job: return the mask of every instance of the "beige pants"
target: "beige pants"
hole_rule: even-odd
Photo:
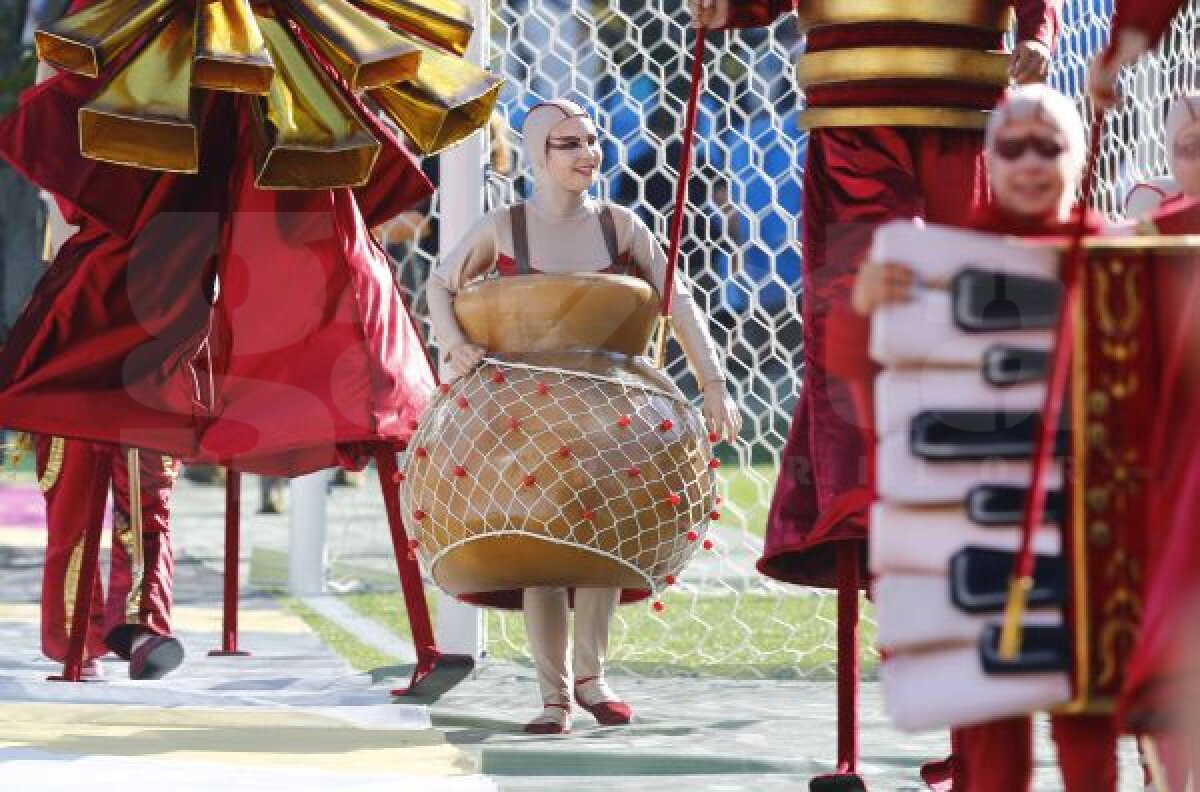
[[[531,652],[537,671],[540,690],[544,702],[569,704],[571,700],[572,669],[569,665],[569,612],[566,588],[528,588],[524,590],[523,610]],[[575,680],[603,676],[608,647],[610,623],[619,600],[620,588],[578,588],[574,595],[575,615],[573,665]]]

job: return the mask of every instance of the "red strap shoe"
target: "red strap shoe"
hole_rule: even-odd
[[[570,705],[556,702],[545,702],[542,713],[524,726],[524,731],[529,734],[545,735],[564,734],[570,733]]]
[[[611,726],[629,724],[634,713],[629,705],[621,701],[601,677],[591,677],[575,681],[575,701],[587,711],[602,725]]]

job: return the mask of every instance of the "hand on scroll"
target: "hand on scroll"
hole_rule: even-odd
[[[851,299],[854,310],[861,315],[869,315],[882,306],[891,303],[902,302],[910,298],[916,282],[914,271],[905,265],[892,262],[868,262],[862,269],[856,279]]]

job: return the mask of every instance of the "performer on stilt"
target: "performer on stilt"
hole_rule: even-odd
[[[643,278],[662,294],[667,270],[666,255],[634,211],[590,198],[600,169],[601,149],[595,124],[580,106],[563,98],[537,104],[527,115],[522,128],[525,151],[534,173],[534,192],[529,201],[489,213],[454,251],[443,257],[427,286],[430,313],[439,347],[445,351],[447,379],[453,383],[476,368],[488,351],[468,340],[455,314],[452,297],[473,282],[492,275],[503,277],[542,274],[613,273]],[[570,731],[572,699],[604,725],[628,723],[633,711],[609,686],[604,675],[610,623],[622,591],[617,588],[534,588],[523,589],[523,609],[544,710],[524,727],[528,733],[557,734]],[[675,278],[671,316],[679,341],[702,389],[704,417],[713,436],[732,442],[740,429],[740,414],[727,393],[725,375],[713,342],[683,277]],[[573,663],[568,653],[571,600],[575,610]]]
[[[80,153],[80,139],[116,149],[118,143],[89,137],[97,103],[128,81],[140,79],[156,56],[184,77],[191,74],[191,57],[171,59],[174,50],[191,46],[191,3],[168,10],[174,17],[149,45],[114,54],[97,79],[64,73],[28,91],[18,109],[0,124],[0,155],[72,210],[80,225],[37,288],[0,359],[0,424],[35,432],[152,449],[179,458],[217,462],[264,474],[293,475],[351,460],[365,444],[405,440],[432,390],[432,377],[421,341],[393,286],[388,261],[367,230],[426,198],[432,188],[410,155],[378,120],[328,75],[332,67],[291,32],[294,21],[263,7],[247,22],[261,32],[276,68],[272,81],[280,88],[301,84],[327,118],[295,111],[296,129],[277,131],[274,144],[264,138],[254,96],[224,90],[183,94],[195,107],[197,152],[179,151],[176,138],[156,138],[131,156],[194,157],[195,174],[163,172],[99,161]],[[301,189],[308,182],[351,183],[366,179],[359,188]],[[259,183],[268,178],[297,180],[292,189],[267,189]],[[354,158],[327,154],[319,146],[360,151]],[[315,124],[332,124],[341,138],[332,139]],[[315,148],[288,149],[309,134]],[[124,108],[136,127],[138,108]],[[162,75],[161,90],[175,84]],[[73,13],[92,4],[75,3]]]
[[[859,428],[843,384],[827,377],[829,350],[823,329],[831,308],[848,300],[850,287],[876,226],[896,217],[920,217],[936,223],[961,224],[986,197],[981,130],[1008,83],[1044,81],[1060,24],[1057,1],[981,2],[927,7],[865,0],[852,17],[808,16],[807,48],[798,65],[807,105],[800,119],[810,132],[805,172],[803,309],[805,330],[804,381],[781,464],[760,571],[783,581],[830,587],[836,585],[834,548],[840,541],[864,541],[865,474]],[[792,0],[689,0],[695,24],[712,28],[765,26],[793,8]],[[1011,56],[1000,53],[1012,6],[1017,11],[1016,46]]]
[[[839,764],[849,773],[857,752],[857,733],[847,720],[856,708],[857,648],[857,589],[865,587],[866,508],[871,495],[863,441],[864,417],[856,415],[848,385],[829,372],[840,351],[828,339],[828,317],[840,305],[847,305],[854,278],[876,226],[898,217],[920,217],[936,223],[960,224],[986,199],[982,131],[989,111],[1001,99],[1007,84],[1045,81],[1060,22],[1061,0],[1032,0],[929,4],[867,0],[846,4],[797,4],[790,0],[689,0],[695,25],[711,28],[764,26],[795,9],[809,28],[799,70],[807,104],[800,121],[810,130],[804,178],[803,382],[781,460],[759,571],[784,582],[839,588],[839,708],[845,713],[839,739]],[[1016,12],[1015,48],[1011,54],[1003,54],[1003,38]],[[931,782],[945,778],[946,768],[931,765],[924,773]]]
[[[44,435],[139,449],[261,474],[291,476],[335,465],[362,466],[370,454],[394,470],[394,449],[412,434],[434,384],[423,344],[393,286],[388,261],[367,230],[429,197],[432,187],[409,154],[357,95],[367,90],[386,114],[432,150],[452,144],[487,121],[500,81],[459,58],[472,34],[469,13],[441,3],[436,16],[412,15],[402,35],[347,3],[330,15],[313,14],[307,3],[75,2],[66,18],[38,35],[39,55],[66,72],[26,92],[18,109],[0,122],[0,155],[77,217],[79,230],[65,243],[0,353],[0,424]],[[406,587],[422,677],[438,658],[418,580]],[[390,472],[383,479],[391,519],[396,495]],[[397,547],[407,543],[397,517],[390,526]]]
[[[978,210],[964,226],[977,230],[1032,238],[1069,236],[1077,225],[1081,207],[1072,205],[1084,164],[1085,142],[1082,124],[1070,100],[1047,86],[1027,86],[1013,90],[992,115],[987,128],[985,157],[993,204]],[[1024,716],[956,729],[953,734],[953,792],[1019,792],[1030,789],[1033,767],[1031,718]],[[1117,789],[1116,724],[1109,715],[1061,715],[1051,718],[1065,789],[1069,792],[1102,792]],[[910,300],[916,284],[913,271],[893,262],[869,262],[854,285],[853,306],[862,317],[855,319],[835,313],[837,338],[857,338],[857,354],[848,355],[866,361],[866,317],[881,306]],[[1089,213],[1088,228],[1093,231],[1100,229],[1102,217]]]

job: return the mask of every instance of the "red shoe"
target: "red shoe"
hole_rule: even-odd
[[[634,713],[629,705],[621,701],[601,677],[592,677],[575,682],[575,701],[592,715],[601,725],[612,726],[629,724]]]
[[[953,792],[954,756],[952,755],[943,760],[925,762],[920,769],[920,776],[931,792]]]
[[[570,704],[547,702],[544,706],[542,713],[524,726],[524,731],[529,734],[544,735],[566,734],[570,733]]]

